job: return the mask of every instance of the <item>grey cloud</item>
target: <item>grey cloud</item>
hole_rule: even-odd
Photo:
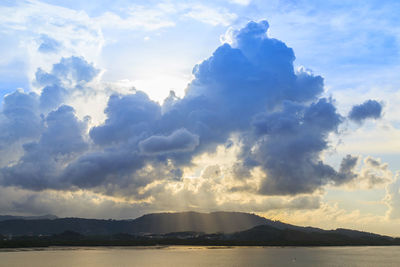
[[[355,179],[359,176],[358,175],[355,171],[355,169],[358,163],[359,159],[357,156],[347,155],[347,156],[343,158],[340,167],[339,171],[338,176],[341,179],[337,179],[336,178],[335,183],[339,185],[350,181]]]
[[[384,170],[388,168],[388,164],[386,163],[381,163],[380,160],[372,158],[373,157],[370,157],[370,156],[365,159],[365,163],[375,168],[382,169]]]
[[[75,115],[75,110],[69,106],[61,106],[56,110],[49,113],[45,120],[47,128],[45,132],[41,136],[39,144],[52,154],[57,155],[66,155],[72,153],[78,153],[86,150],[89,147],[83,137],[87,127],[86,121],[79,121]]]
[[[93,128],[90,131],[90,136],[96,144],[102,145],[115,144],[122,142],[127,142],[131,139],[136,139],[141,136],[146,137],[154,132],[155,124],[157,120],[161,118],[161,107],[155,102],[150,100],[145,93],[139,91],[134,94],[122,96],[112,95],[109,99],[107,107],[105,111],[107,118],[104,124]]]
[[[137,153],[128,151],[128,150],[119,148],[121,149],[109,149],[103,152],[93,152],[82,156],[68,165],[63,171],[61,175],[61,179],[65,184],[75,186],[79,188],[90,188],[97,187],[101,185],[110,185],[110,186],[122,184],[128,179],[129,183],[142,185],[149,183],[146,181],[140,181],[140,179],[129,180],[129,179],[130,175],[144,166],[144,159],[140,157]]]
[[[359,158],[354,156],[348,155],[342,160],[340,167],[340,172],[344,173],[348,173],[353,171],[357,164]]]
[[[0,148],[21,139],[30,139],[39,137],[42,130],[42,119],[40,116],[38,109],[38,96],[33,93],[25,93],[21,91],[16,91],[4,97],[3,102],[2,117],[0,117]]]
[[[185,129],[179,129],[167,136],[163,136],[155,135],[148,138],[144,140],[139,143],[139,147],[141,151],[146,154],[152,154],[180,152],[184,152],[193,151],[199,144],[199,137],[191,133]]]
[[[340,177],[337,172],[331,166],[324,164],[320,158],[320,153],[328,147],[327,137],[329,133],[336,132],[338,126],[342,120],[341,116],[337,113],[335,108],[330,100],[322,98],[318,102],[307,105],[302,105],[291,102],[286,102],[281,111],[267,114],[266,113],[256,116],[253,123],[256,135],[248,138],[246,142],[257,143],[256,150],[250,146],[246,146],[247,151],[242,150],[242,157],[253,164],[262,166],[267,176],[263,182],[260,189],[260,193],[270,195],[279,195],[305,193],[312,192],[318,188],[328,183],[338,181]]]
[[[377,119],[381,117],[382,113],[382,106],[378,101],[374,100],[368,100],[363,103],[362,104],[353,106],[348,116],[350,119],[356,122],[361,122],[369,118]]]
[[[23,146],[25,153],[15,165],[4,167],[0,170],[0,180],[5,185],[12,185],[34,190],[42,190],[48,188],[64,188],[65,186],[60,183],[59,177],[65,164],[88,148],[87,144],[83,138],[83,135],[86,129],[86,122],[78,120],[74,113],[74,108],[67,106],[62,106],[55,111],[49,113],[45,120],[45,125],[39,140],[36,142],[25,143]]]

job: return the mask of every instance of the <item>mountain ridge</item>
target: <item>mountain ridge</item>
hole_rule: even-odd
[[[0,220],[0,235],[7,236],[36,236],[43,235],[47,236],[60,234],[67,231],[75,232],[86,236],[123,234],[136,235],[144,235],[148,234],[163,235],[170,233],[189,232],[194,232],[208,234],[219,233],[232,234],[241,232],[243,234],[250,230],[257,231],[259,226],[268,226],[280,232],[288,230],[309,234],[338,234],[354,238],[386,238],[390,239],[393,237],[355,230],[339,228],[332,230],[326,230],[319,228],[298,226],[268,219],[254,214],[242,212],[233,212],[219,211],[207,213],[190,211],[186,212],[169,212],[145,214],[135,219],[117,220],[109,219],[59,218],[53,215],[45,215],[51,217],[35,216],[33,219],[28,216],[9,216],[10,219]],[[0,218],[5,218],[9,215],[2,215]]]

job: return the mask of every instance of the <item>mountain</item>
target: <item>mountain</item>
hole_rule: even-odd
[[[268,245],[319,245],[391,245],[398,244],[399,240],[386,236],[364,232],[346,229],[326,230],[319,229],[318,231],[305,231],[289,229],[280,229],[267,225],[260,225],[248,230],[235,233],[229,236],[230,240],[233,240],[237,242],[243,242],[251,244]]]
[[[144,215],[134,220],[105,220],[74,218],[57,218],[53,219],[43,218],[33,219],[19,218],[0,221],[0,236],[11,237],[15,239],[31,237],[49,237],[45,241],[55,246],[55,240],[63,240],[63,244],[74,241],[74,244],[88,245],[93,244],[123,244],[127,245],[154,244],[210,244],[214,245],[225,244],[232,245],[236,244],[255,245],[387,245],[399,243],[399,239],[360,231],[346,229],[326,230],[310,227],[304,227],[287,224],[277,221],[273,221],[253,214],[238,212],[215,212],[209,213],[187,212],[179,213],[157,213]],[[91,238],[95,238],[94,242]]]
[[[13,237],[0,235],[0,248],[35,247],[62,246],[122,246],[177,245],[226,246],[335,246],[358,246],[362,245],[377,246],[381,246],[400,245],[400,239],[356,231],[351,234],[352,230],[340,230],[311,232],[287,229],[280,229],[267,225],[260,225],[248,230],[228,234],[220,233],[208,234],[189,231],[190,232],[179,232],[163,234],[132,235],[124,233],[103,236],[83,235],[77,232],[71,231],[66,231],[59,234],[48,236],[19,236]]]
[[[74,218],[43,219],[29,220],[19,218],[0,221],[0,234],[17,235],[51,235],[61,233],[67,231],[72,231],[87,235],[109,235],[119,233],[135,234],[146,233],[161,234],[173,232],[178,232],[191,231],[207,233],[225,232],[225,233],[241,231],[260,225],[272,222],[262,217],[253,214],[236,212],[215,212],[209,213],[187,212],[179,213],[158,213],[145,215],[133,220],[105,220]]]
[[[268,220],[262,217],[253,214],[237,212],[215,212],[209,213],[187,212],[182,212],[180,213],[160,213],[148,214],[138,218],[132,222],[135,232],[156,233],[156,234],[161,233],[180,232],[189,231],[209,233],[214,233],[221,232],[228,233],[246,230],[258,225],[266,224]]]
[[[0,215],[0,221],[13,220],[34,220],[47,219],[51,220],[59,218],[58,217],[54,215],[48,214],[40,216],[23,216],[5,215]]]
[[[61,233],[68,230],[77,232],[86,235],[107,235],[119,233],[138,234],[150,233],[159,234],[190,231],[206,233],[231,233],[246,230],[259,225],[268,225],[280,229],[288,229],[304,231],[322,231],[321,229],[309,227],[302,227],[271,220],[252,214],[240,212],[215,212],[209,213],[187,212],[182,212],[178,213],[159,213],[147,214],[133,220],[106,220],[75,218],[58,218],[53,215],[49,215],[33,217],[12,216],[6,215],[0,216],[0,234],[25,235],[51,235]]]

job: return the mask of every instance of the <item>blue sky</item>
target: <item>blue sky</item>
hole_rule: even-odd
[[[62,216],[130,218],[146,212],[184,210],[238,210],[252,212],[293,223],[331,228],[346,227],[399,235],[400,202],[398,170],[400,95],[398,88],[400,64],[399,50],[400,22],[397,15],[400,5],[397,1],[262,1],[252,0],[208,1],[3,1],[0,5],[0,87],[1,105],[0,213],[25,214],[53,213]],[[284,167],[294,171],[282,173],[278,159],[289,162],[292,147],[305,162],[296,164],[296,160]],[[279,57],[272,38],[280,40],[285,48]],[[250,30],[249,21],[256,21],[261,35]],[[329,121],[329,125],[322,125],[318,120]],[[359,116],[349,116],[354,109]],[[202,130],[201,123],[211,130]],[[294,51],[295,61],[289,58]]]

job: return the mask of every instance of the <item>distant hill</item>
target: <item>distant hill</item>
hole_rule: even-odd
[[[230,236],[231,240],[261,244],[276,245],[325,245],[390,245],[399,244],[399,240],[388,236],[384,236],[376,234],[345,229],[330,230],[306,231],[287,229],[280,229],[267,225],[260,225],[248,230],[235,233]]]
[[[209,213],[187,212],[182,212],[180,213],[157,213],[144,215],[132,221],[132,225],[136,232],[153,233],[164,233],[189,231],[209,233],[214,233],[221,232],[228,233],[246,230],[258,225],[266,224],[268,220],[267,219],[253,214],[237,212],[215,212]]]
[[[62,233],[49,236],[17,236],[13,237],[0,235],[0,248],[35,247],[62,246],[132,246],[187,245],[216,246],[355,246],[365,245],[376,246],[381,246],[400,245],[400,239],[360,232],[356,231],[356,234],[350,233],[353,230],[347,230],[344,232],[340,230],[311,232],[287,229],[280,229],[267,225],[260,225],[248,230],[228,234],[220,233],[209,234],[194,232],[178,232],[163,234],[157,234],[135,235],[121,233],[110,235],[83,235],[77,232],[71,231],[66,231]]]
[[[54,220],[52,219],[57,219],[58,217],[54,215],[48,214],[47,215],[37,216],[23,216],[5,215],[0,215],[0,221],[13,220],[34,220],[47,219]]]
[[[261,217],[253,214],[236,212],[217,212],[207,213],[185,212],[179,213],[158,213],[145,215],[133,220],[105,220],[74,218],[68,218],[46,219],[41,218],[28,220],[24,218],[12,218],[0,221],[0,234],[25,235],[49,235],[58,234],[67,231],[72,231],[87,235],[107,235],[119,233],[135,234],[144,233],[163,234],[173,232],[179,232],[190,231],[208,233],[222,232],[227,233],[241,231],[260,225],[273,222]]]
[[[400,241],[391,237],[347,229],[326,230],[310,227],[301,227],[267,219],[253,214],[238,212],[215,212],[209,213],[187,212],[179,213],[157,213],[144,215],[134,220],[105,220],[74,218],[49,218],[37,217],[37,219],[21,217],[4,219],[8,216],[1,216],[4,220],[0,222],[0,234],[6,237],[13,236],[13,238],[20,236],[53,236],[58,240],[62,239],[73,240],[86,240],[92,236],[107,236],[107,240],[112,241],[115,236],[119,236],[119,240],[137,240],[134,242],[148,242],[145,244],[153,244],[149,241],[173,244],[176,240],[180,240],[178,244],[228,244],[269,245],[364,245],[368,244],[373,245],[393,244]]]

